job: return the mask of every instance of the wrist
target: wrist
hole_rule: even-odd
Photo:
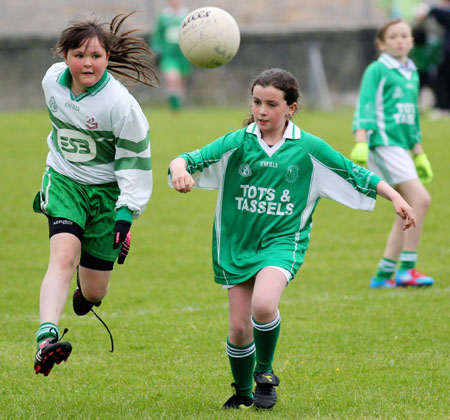
[[[127,208],[129,207],[122,207],[118,209],[116,213],[116,219],[115,217],[116,222],[120,220],[128,222],[131,224],[132,222],[132,218],[133,214],[132,211]]]

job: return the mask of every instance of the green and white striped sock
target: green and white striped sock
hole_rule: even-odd
[[[230,343],[227,337],[226,351],[229,358],[230,365],[234,381],[239,389],[239,394],[253,397],[252,391],[253,385],[253,374],[255,363],[255,345],[253,341],[249,346],[241,347],[236,346]]]
[[[256,349],[256,363],[255,372],[272,372],[272,364],[281,326],[281,319],[279,311],[274,320],[266,324],[261,324],[255,321],[253,317],[252,318],[254,337]]]
[[[417,252],[413,251],[402,251],[400,258],[401,265],[400,266],[400,270],[406,270],[410,269],[415,268],[416,263],[418,258],[418,256]]]
[[[45,322],[40,325],[40,326],[36,334],[36,339],[38,348],[41,342],[50,337],[53,337],[59,339],[60,335],[59,330],[56,324],[49,322]]]
[[[393,277],[397,264],[397,261],[391,260],[387,258],[382,258],[379,263],[378,268],[376,275],[376,279],[379,280],[388,280]]]

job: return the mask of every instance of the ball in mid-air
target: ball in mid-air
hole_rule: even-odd
[[[203,68],[213,68],[221,66],[229,62],[236,54],[239,48],[240,42],[240,35],[239,28],[235,20],[229,13],[222,9],[215,7],[203,7],[193,11],[185,18],[181,24],[179,32],[179,42],[180,48],[185,57],[192,63]]]

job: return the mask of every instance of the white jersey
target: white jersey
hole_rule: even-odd
[[[78,183],[89,185],[117,182],[120,189],[120,194],[116,203],[116,209],[126,207],[133,212],[133,218],[137,218],[144,210],[151,196],[153,183],[148,122],[138,103],[123,85],[106,71],[100,80],[77,97],[71,90],[71,77],[66,63],[58,63],[51,66],[44,77],[42,82],[45,98],[53,128],[46,140],[50,149],[47,159],[47,165]]]

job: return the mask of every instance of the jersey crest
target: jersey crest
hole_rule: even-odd
[[[287,170],[285,177],[286,182],[290,183],[294,183],[299,177],[299,167],[296,165],[290,165]]]
[[[404,96],[404,93],[402,89],[400,88],[402,87],[396,87],[396,89],[395,89],[392,97],[395,98],[400,98]]]
[[[252,172],[248,163],[245,163],[241,164],[238,170],[238,172],[241,176],[246,177],[248,177],[252,175]]]
[[[50,110],[54,113],[57,112],[58,108],[55,98],[52,96],[49,101],[49,106]]]

